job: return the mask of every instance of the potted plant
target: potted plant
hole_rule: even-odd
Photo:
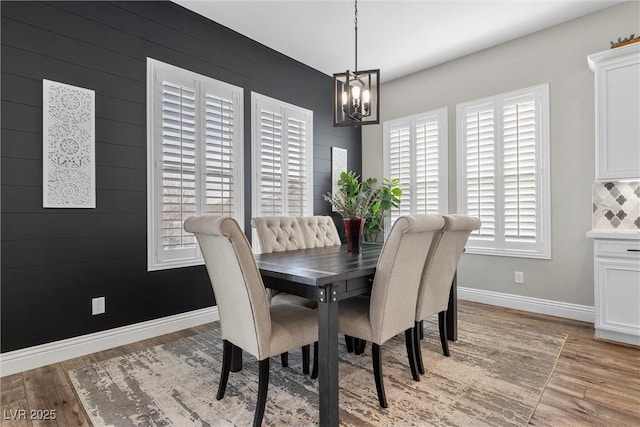
[[[365,240],[373,242],[378,241],[378,237],[384,232],[384,223],[385,213],[391,209],[399,207],[401,201],[402,191],[399,185],[400,181],[399,178],[388,179],[383,177],[382,185],[377,189],[376,200],[372,206],[364,228],[364,234]],[[373,191],[374,187],[378,180],[374,178],[370,178],[363,182],[363,191],[368,192]]]
[[[347,239],[347,247],[348,253],[360,253],[360,243],[363,233],[365,223],[372,213],[373,205],[378,201],[378,189],[374,189],[372,185],[366,184],[360,181],[360,176],[352,171],[347,172],[342,172],[338,184],[338,191],[333,193],[326,193],[323,196],[343,218]]]

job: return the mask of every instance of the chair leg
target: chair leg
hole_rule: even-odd
[[[415,343],[414,344],[415,359],[418,371],[421,375],[425,373],[421,351],[420,330],[420,326],[423,322],[415,322],[414,325],[413,331]]]
[[[381,356],[381,346],[377,344],[373,343],[372,347],[373,369],[377,392],[380,406],[383,408],[387,408],[388,406],[385,393],[382,373]]]
[[[314,359],[313,368],[311,376],[312,379],[316,379],[318,376],[318,368],[319,370],[318,362],[319,364],[318,357],[319,357],[318,350],[318,344],[317,340],[314,344]]]
[[[354,338],[350,336],[346,335],[345,336],[345,342],[348,353],[352,353],[354,350]]]
[[[222,368],[219,385],[218,392],[216,397],[217,401],[223,399],[226,389],[229,374],[231,366],[232,352],[233,344],[226,340],[223,340],[223,355]]]
[[[266,402],[267,392],[268,388],[269,374],[269,358],[259,361],[259,375],[258,396],[257,400],[255,413],[254,418],[253,427],[260,427],[262,423]]]
[[[365,352],[367,341],[365,340],[359,340],[359,354],[363,354]]]
[[[414,381],[420,381],[420,377],[416,366],[415,351],[415,343],[414,328],[410,328],[405,331],[405,341],[409,363],[409,364]]]
[[[283,352],[285,353],[281,353],[281,363],[282,367],[288,367],[288,352]]]
[[[419,339],[422,340],[424,339],[424,321],[420,321],[419,324]]]
[[[305,375],[309,374],[310,356],[310,345],[306,345],[302,347],[302,354],[303,374],[306,374]]]
[[[364,353],[366,346],[366,341],[358,338],[354,338],[354,351],[356,355],[360,355]]]
[[[445,356],[449,357],[450,355],[448,346],[447,333],[446,316],[447,310],[438,313],[438,318],[440,337],[443,353]]]

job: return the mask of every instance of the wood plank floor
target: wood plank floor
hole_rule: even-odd
[[[492,306],[460,301],[460,310],[470,312],[491,318],[512,321],[568,335],[567,340],[551,378],[530,421],[531,426],[640,426],[640,349],[633,347],[609,343],[592,339],[594,331],[591,324]],[[208,324],[170,334],[5,377],[1,378],[1,426],[87,426],[91,425],[66,374],[67,370],[76,368],[182,338],[213,328],[216,324]],[[11,421],[11,415],[22,409],[28,418],[31,411],[45,411],[33,415],[46,415],[46,410],[55,409],[56,420],[25,420]]]

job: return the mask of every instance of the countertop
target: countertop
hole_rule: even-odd
[[[599,229],[592,229],[586,233],[586,236],[590,238],[601,239],[610,239],[633,240],[640,240],[640,230],[621,230]]]

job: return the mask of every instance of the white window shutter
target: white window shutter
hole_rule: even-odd
[[[549,143],[548,97],[549,87],[545,84],[459,105],[457,109],[458,149],[458,205],[461,213],[477,217],[483,222],[480,230],[472,234],[467,245],[467,252],[472,253],[548,259],[551,251],[550,236]]]
[[[428,214],[438,214],[440,211],[439,201],[440,195],[440,156],[439,151],[440,131],[438,121],[433,118],[424,118],[416,121],[415,126],[415,166],[414,170],[415,206],[415,213]]]
[[[192,216],[196,213],[196,202],[195,195],[196,173],[195,164],[196,116],[197,112],[194,88],[183,87],[164,81],[162,85],[162,161],[161,165],[162,181],[162,215],[161,219],[162,241],[159,250],[163,252],[185,248],[195,248],[195,241],[193,235],[184,231],[182,224],[187,217]]]
[[[392,224],[399,216],[411,214],[412,204],[412,194],[413,196],[411,181],[412,176],[411,143],[411,130],[410,123],[406,122],[391,126],[389,137],[389,167],[388,178],[399,178],[402,191],[402,201],[398,209],[392,209],[390,213]]]
[[[313,164],[313,144],[312,112],[256,93],[252,93],[252,115],[254,119],[252,139],[253,171],[253,201],[252,216],[308,216],[313,214],[313,188],[312,184]]]
[[[389,121],[383,123],[384,140],[383,161],[385,177],[390,179],[399,178],[402,191],[401,202],[399,208],[391,210],[389,218],[391,225],[400,215],[419,214],[447,214],[447,200],[448,196],[447,185],[447,108],[442,108],[413,116]],[[387,225],[386,232],[391,229]]]
[[[464,164],[465,172],[464,193],[466,197],[466,214],[480,219],[482,224],[480,230],[475,231],[474,234],[491,239],[495,237],[495,179],[494,156],[495,135],[493,110],[491,106],[477,110],[467,112],[465,116],[464,136],[465,152]]]
[[[205,137],[204,154],[205,196],[202,200],[204,204],[203,212],[223,216],[234,216],[237,202],[235,175],[236,165],[234,158],[234,135],[236,131],[234,101],[208,92],[205,97]]]
[[[505,103],[503,107],[503,167],[504,217],[505,239],[509,241],[535,242],[537,238],[536,185],[536,139],[536,120],[534,99],[528,99]]]
[[[278,113],[260,108],[259,119],[260,117],[259,127],[260,177],[254,185],[260,185],[260,208],[261,216],[280,216],[284,215],[284,211],[283,178],[284,174],[283,165],[284,158],[283,153],[283,133],[282,116]]]
[[[232,216],[243,224],[241,177],[242,173],[242,117],[236,113],[242,110],[242,89],[150,58],[148,62],[148,188],[148,270],[154,270],[202,264],[203,260],[194,235],[185,231],[183,225],[185,219],[195,215],[211,214]]]
[[[306,214],[309,201],[310,192],[306,185],[309,171],[307,169],[307,158],[309,154],[307,148],[307,142],[306,123],[303,118],[296,118],[289,114],[287,118],[287,181],[287,200],[288,216],[303,216]]]

